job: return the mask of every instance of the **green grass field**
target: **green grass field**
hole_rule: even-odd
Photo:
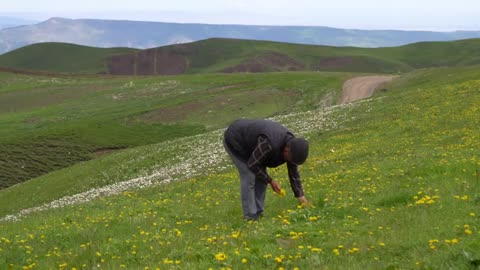
[[[81,105],[74,99],[50,106],[25,109],[0,114],[3,136],[15,143],[29,127],[25,120],[41,116],[40,122],[31,128],[41,134],[57,134],[82,127],[86,130],[78,141],[106,146],[105,137],[117,142],[132,141],[137,136],[114,138],[125,129],[114,129],[114,118],[134,130],[157,119],[156,110],[197,100],[222,98],[217,91],[240,103],[245,92],[262,100],[262,95],[270,95],[294,91],[260,110],[252,103],[247,111],[255,111],[257,117],[272,117],[310,139],[311,153],[307,163],[300,168],[307,197],[312,203],[311,207],[299,208],[291,192],[281,198],[269,191],[265,218],[257,222],[244,222],[242,218],[236,171],[230,164],[221,144],[222,129],[236,113],[228,114],[228,105],[213,117],[208,114],[209,108],[182,116],[176,125],[189,126],[202,123],[195,136],[180,135],[178,139],[162,141],[128,149],[62,169],[0,191],[0,259],[0,265],[7,269],[334,269],[478,269],[480,262],[480,157],[479,153],[480,131],[480,66],[424,69],[405,74],[368,100],[349,105],[320,108],[314,106],[352,74],[308,73],[254,74],[99,79],[71,82],[76,87],[103,84],[106,90],[82,97]],[[96,137],[91,129],[88,115],[111,124]],[[15,76],[10,90],[1,93],[28,91],[28,83]],[[288,181],[284,167],[270,172],[288,190]],[[151,97],[163,93],[179,96],[175,99]],[[160,84],[162,91],[149,90]],[[259,90],[250,94],[249,87]],[[295,90],[303,97],[296,99]],[[44,90],[52,87],[49,81]]]
[[[332,73],[269,73],[255,75],[245,74],[216,74],[197,76],[147,77],[66,76],[52,77],[0,73],[0,152],[4,153],[0,157],[0,189],[82,161],[89,160],[105,152],[166,141],[175,138],[197,134],[222,127],[237,117],[265,117],[297,111],[302,111],[335,104],[341,89],[342,81],[354,74]]]

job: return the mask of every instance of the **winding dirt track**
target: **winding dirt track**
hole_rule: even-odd
[[[337,103],[340,104],[344,104],[372,96],[375,90],[382,86],[383,83],[389,82],[399,76],[389,75],[384,76],[362,76],[353,78],[346,81],[343,85],[343,89],[342,96]]]

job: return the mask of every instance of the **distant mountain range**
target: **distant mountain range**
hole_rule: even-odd
[[[34,24],[39,22],[37,21],[20,18],[3,16],[2,16],[0,16],[0,29],[15,27],[25,25],[29,25]]]
[[[480,31],[465,31],[443,32],[420,31],[380,30],[356,30],[306,26],[267,26],[188,24],[153,22],[110,20],[53,18],[37,24],[14,27],[0,30],[0,54],[31,44],[45,42],[62,42],[95,47],[115,47],[148,48],[174,44],[191,42],[215,37],[274,41],[290,43],[337,46],[374,47],[385,47],[398,46],[423,41],[447,41],[480,37]]]

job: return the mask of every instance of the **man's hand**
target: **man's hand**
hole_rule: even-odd
[[[297,198],[300,204],[300,205],[304,206],[309,205],[309,203],[305,197],[303,196]]]
[[[280,194],[281,192],[281,188],[277,181],[276,180],[272,180],[270,183],[271,187],[272,187],[273,191]]]

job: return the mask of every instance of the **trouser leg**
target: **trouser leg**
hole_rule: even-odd
[[[257,216],[258,216],[262,214],[264,210],[264,204],[266,195],[267,185],[267,184],[260,180],[257,180],[255,183],[255,197],[257,212]]]
[[[225,146],[225,148],[238,170],[240,178],[240,187],[241,199],[243,214],[246,219],[257,219],[257,213],[256,186],[255,176],[253,172],[248,168],[247,164],[238,158]],[[262,212],[263,210],[263,203],[262,205]]]
[[[240,176],[240,188],[243,213],[246,219],[256,219],[258,210],[257,209],[255,189],[255,175],[249,171],[243,171],[239,168]]]

